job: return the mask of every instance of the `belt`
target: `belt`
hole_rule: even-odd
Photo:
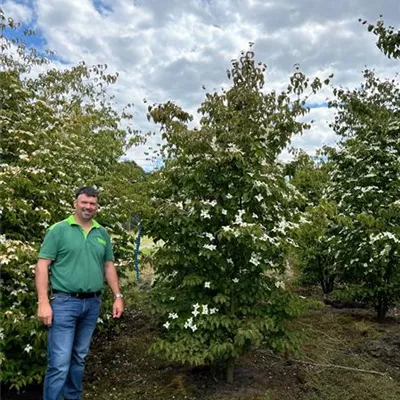
[[[65,292],[57,290],[53,290],[52,293],[55,294],[59,294],[76,298],[83,299],[91,298],[95,297],[99,297],[102,293],[102,291],[92,292]]]

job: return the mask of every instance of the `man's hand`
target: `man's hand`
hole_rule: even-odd
[[[112,314],[113,318],[120,318],[124,310],[124,302],[120,290],[117,273],[114,262],[112,261],[106,261],[104,264],[105,278],[115,297],[112,310]]]
[[[36,268],[35,273],[35,281],[38,297],[38,305],[37,316],[40,321],[47,326],[51,327],[53,314],[52,309],[49,302],[48,295],[49,274],[48,270],[52,260],[49,259],[39,258]]]
[[[113,313],[113,318],[120,318],[124,310],[124,303],[122,298],[116,298],[113,304],[112,315]]]
[[[49,302],[48,301],[44,301],[38,303],[37,317],[43,324],[49,327],[51,327],[53,314],[52,309]]]

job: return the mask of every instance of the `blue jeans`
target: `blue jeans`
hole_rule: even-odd
[[[63,395],[65,400],[80,400],[82,395],[82,383],[85,358],[88,352],[92,335],[96,325],[100,310],[100,305],[101,301],[100,297],[94,297],[85,299],[81,299],[62,294],[56,294],[51,304],[53,315],[52,325],[49,329],[48,340],[48,364],[44,384],[44,400],[61,400]]]

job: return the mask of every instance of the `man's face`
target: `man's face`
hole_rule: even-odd
[[[94,216],[98,208],[97,199],[96,197],[88,196],[84,194],[80,194],[76,200],[74,202],[75,211],[78,217],[82,220],[87,221],[91,220]]]

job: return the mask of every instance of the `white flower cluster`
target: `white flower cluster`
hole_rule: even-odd
[[[215,238],[213,234],[208,232],[207,232],[205,233],[204,234],[205,238],[206,237],[211,241],[213,241]]]
[[[369,238],[370,245],[379,240],[386,239],[394,241],[396,243],[400,243],[400,241],[398,237],[391,232],[381,232],[381,233],[374,235],[376,234],[371,234]]]
[[[239,224],[237,225],[243,224],[242,216],[245,214],[245,210],[239,210],[235,217],[235,221],[234,224]]]
[[[217,201],[215,200],[202,200],[201,203],[205,205],[209,205],[213,207],[215,207],[217,205]]]
[[[261,181],[255,180],[253,183],[254,187],[259,188],[264,188],[265,193],[267,196],[271,196],[272,194],[267,183]],[[257,195],[260,196],[260,195],[261,194]],[[260,201],[259,199],[258,201]]]
[[[169,313],[168,318],[171,319],[176,319],[178,318],[178,314],[176,313]],[[169,328],[171,324],[169,321],[168,321],[163,324],[163,325],[166,329],[170,329]]]
[[[276,281],[275,284],[276,288],[280,289],[279,288],[285,289],[285,285],[283,281]]]
[[[34,348],[29,344],[25,346],[24,351],[25,353],[26,351],[29,355],[30,351]]]
[[[300,216],[299,223],[302,224],[310,224],[312,223],[303,216]]]
[[[167,329],[169,329],[170,325],[170,322],[168,321],[164,323],[163,326]]]
[[[265,233],[264,232],[260,238],[261,241],[270,242],[272,244],[277,246],[278,244],[276,239],[272,237]]]
[[[203,219],[210,219],[211,217],[209,213],[209,210],[201,210],[200,217]]]
[[[184,326],[185,329],[191,329],[194,333],[198,329],[198,325],[195,324],[193,319],[199,315],[211,315],[216,313],[219,311],[216,307],[211,308],[206,304],[199,304],[197,303],[193,305],[193,309],[192,311],[193,317],[188,318],[185,323]],[[173,312],[168,314],[168,318],[173,320],[178,318],[178,314]],[[166,329],[169,329],[171,325],[170,321],[166,321],[163,325]],[[210,287],[210,282],[205,282],[205,287],[208,288]]]
[[[229,143],[227,149],[227,151],[234,154],[237,153],[243,155],[245,154],[242,150],[237,147],[236,144],[232,143]]]
[[[217,308],[209,308],[207,304],[203,304],[201,305],[197,303],[193,305],[193,309],[192,313],[194,317],[197,317],[197,315],[210,315],[214,314],[219,311],[218,310]],[[187,324],[191,324],[192,322],[192,316],[187,322]],[[201,312],[200,310],[201,308]]]
[[[283,234],[285,234],[287,230],[297,228],[299,228],[299,224],[298,224],[288,221],[284,218],[282,220],[278,222],[278,224],[271,230],[274,232],[279,232]]]
[[[47,170],[40,168],[30,167],[26,169],[26,172],[35,175],[42,173],[45,173],[46,171]]]
[[[213,251],[217,249],[217,246],[215,245],[210,244],[206,244],[202,246],[204,247],[203,248],[208,250]]]
[[[243,209],[242,211],[241,209],[238,214],[235,217],[235,221],[233,222],[235,225],[239,225],[239,227],[250,227],[256,225],[253,223],[249,223],[245,222],[242,220],[242,216],[244,213]],[[236,235],[234,236],[239,236],[237,235]]]
[[[190,328],[194,333],[198,328],[196,324],[193,324],[193,317],[191,317],[185,322],[184,327],[184,328],[188,329]]]
[[[216,150],[220,147],[217,145],[216,138],[214,135],[213,137],[210,144],[212,149],[213,150],[215,151]]]
[[[260,263],[260,256],[254,253],[251,256],[250,260],[249,262],[256,266],[258,266]]]
[[[175,204],[175,205],[178,209],[183,210],[183,202],[181,201],[176,203]]]
[[[255,196],[255,198],[258,202],[262,202],[264,199],[262,195],[260,194],[259,194]]]

